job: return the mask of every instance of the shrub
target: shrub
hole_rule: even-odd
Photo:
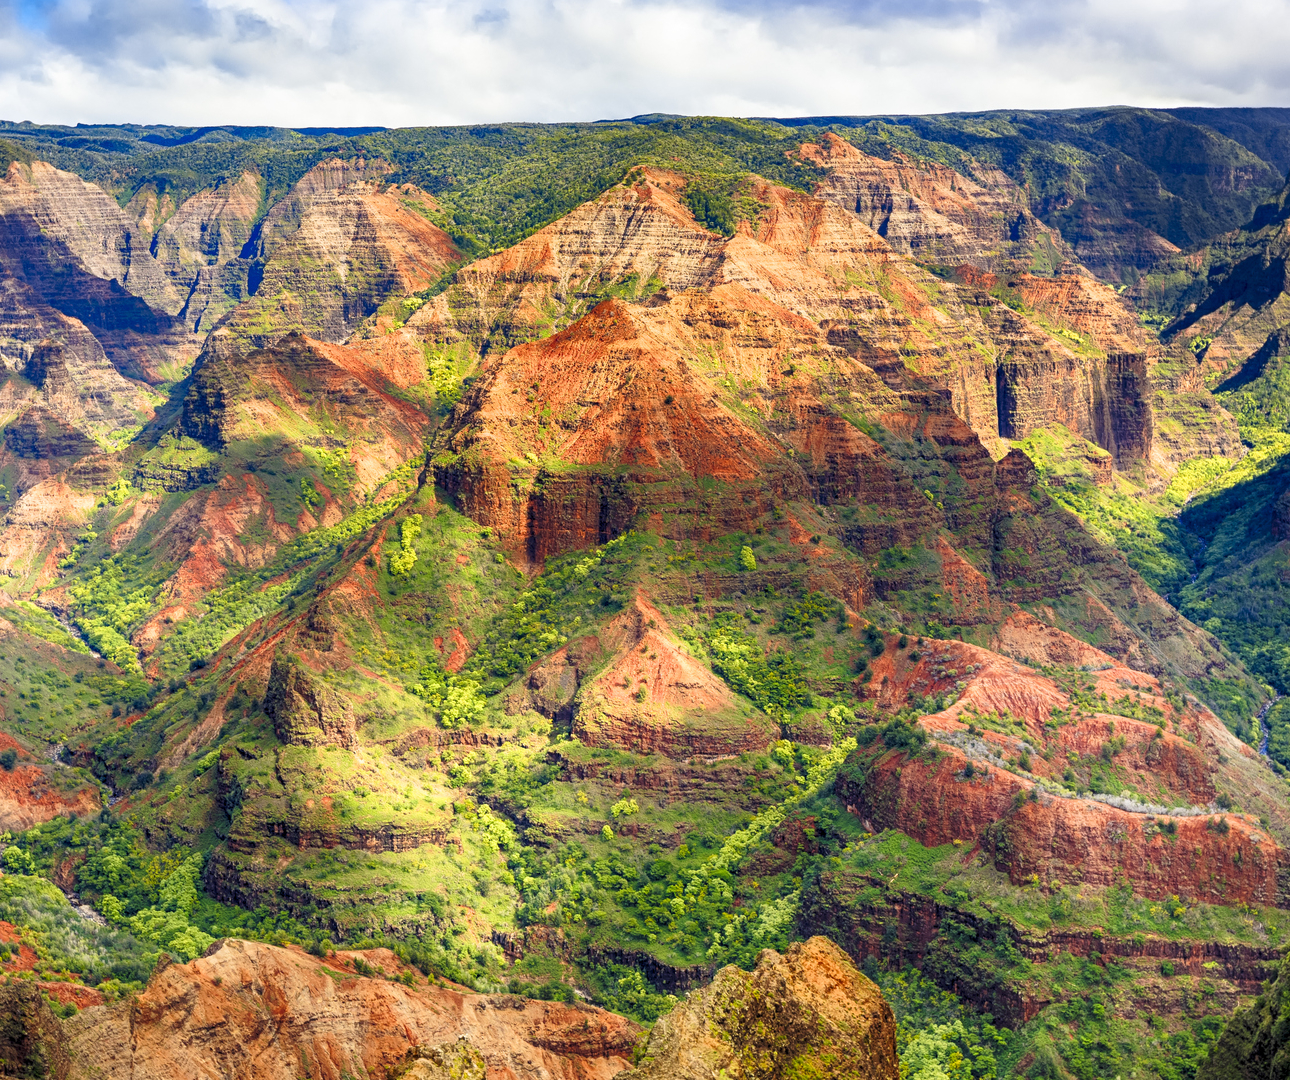
[[[420,514],[412,514],[400,524],[400,550],[390,556],[390,572],[397,577],[405,577],[410,573],[417,560],[416,542],[422,533],[423,519]]]
[[[17,761],[17,751],[12,748],[8,748],[0,753],[0,766],[6,771],[13,771]]]
[[[779,651],[766,658],[758,641],[729,625],[730,616],[720,616],[708,636],[707,643],[712,659],[712,668],[737,692],[743,694],[770,715],[810,704],[811,696],[804,669],[798,661],[788,653]]]
[[[0,860],[3,864],[6,873],[19,874],[36,874],[36,866],[30,854],[16,846],[9,846],[4,852],[3,856]]]
[[[756,559],[751,547],[745,545],[740,549],[739,560],[741,569],[745,571],[755,571],[757,567]]]
[[[472,679],[462,679],[448,687],[444,697],[440,715],[440,722],[446,728],[456,728],[473,721],[483,714],[487,706],[486,700],[480,692],[480,683]]]
[[[635,799],[631,798],[623,798],[618,801],[612,806],[611,813],[614,818],[624,817],[633,815],[639,812],[639,807]]]

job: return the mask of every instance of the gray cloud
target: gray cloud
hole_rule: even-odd
[[[1290,0],[1107,0],[489,0],[0,0],[0,117],[46,121],[407,125],[517,119],[594,119],[656,111],[698,114],[789,115],[1065,107],[1104,104],[1290,104]]]

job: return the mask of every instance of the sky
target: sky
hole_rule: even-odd
[[[0,0],[0,119],[54,123],[265,124],[283,126],[401,126],[514,121],[597,120],[657,112],[697,115],[788,116],[931,112],[1114,105],[1290,105],[1290,0],[767,0],[68,0]]]

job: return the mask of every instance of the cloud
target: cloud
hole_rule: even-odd
[[[1121,103],[1255,105],[1290,104],[1290,0],[1133,0],[659,0],[141,0],[0,0],[0,117],[48,122],[143,122],[184,124],[403,125],[610,118],[653,112],[782,116],[1067,107]]]

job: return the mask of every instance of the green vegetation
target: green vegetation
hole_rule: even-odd
[[[439,222],[469,255],[513,243],[615,183],[634,165],[651,164],[704,178],[697,217],[721,233],[741,217],[739,178],[749,173],[803,188],[818,174],[790,153],[828,129],[840,132],[867,153],[887,159],[897,153],[948,165],[971,175],[974,161],[999,167],[1029,191],[1035,211],[1073,244],[1104,238],[1087,223],[1131,219],[1185,248],[1245,223],[1254,207],[1279,188],[1287,166],[1276,133],[1284,121],[1271,115],[1116,108],[1046,112],[1005,111],[961,116],[835,117],[775,122],[709,117],[644,116],[631,121],[552,125],[513,124],[386,131],[360,128],[328,133],[266,128],[183,129],[123,125],[69,128],[0,124],[7,155],[21,161],[37,156],[115,190],[123,203],[139,191],[169,197],[177,205],[190,194],[248,169],[262,177],[265,210],[314,164],[329,157],[384,157],[396,166],[391,183],[413,182],[434,194],[441,208]],[[1095,268],[1107,276],[1137,280],[1140,268],[1129,253]],[[1231,185],[1234,171],[1253,179],[1250,185]]]
[[[1195,467],[1178,477],[1163,498],[1154,498],[1118,472],[1107,486],[1096,482],[1091,463],[1100,460],[1108,466],[1110,454],[1057,424],[1013,443],[1035,462],[1040,479],[1055,502],[1077,515],[1089,531],[1107,545],[1123,551],[1132,566],[1162,595],[1176,595],[1190,580],[1192,565],[1180,527],[1174,516],[1188,489],[1206,470]]]
[[[381,480],[359,475],[353,448],[380,433],[340,427],[327,394],[283,415],[282,428],[229,445],[174,424],[175,397],[126,457],[133,481],[110,474],[61,563],[57,588],[4,609],[16,635],[0,654],[1,706],[23,749],[0,753],[6,776],[61,742],[90,771],[42,762],[39,783],[61,790],[99,781],[127,799],[85,821],[66,814],[1,845],[0,908],[50,966],[121,988],[140,982],[160,953],[191,959],[224,933],[308,946],[387,944],[425,973],[551,1000],[586,996],[649,1023],[674,1003],[662,990],[819,929],[883,955],[869,966],[897,1008],[903,1075],[912,1079],[1145,1075],[1190,1080],[1217,1030],[1216,980],[1114,947],[1136,937],[1264,948],[1287,943],[1283,912],[1134,897],[1129,889],[1007,879],[986,856],[956,843],[930,849],[848,811],[842,795],[897,754],[931,764],[944,753],[913,720],[956,699],[967,676],[941,652],[946,636],[985,645],[1015,602],[1095,644],[1109,643],[1105,607],[1137,627],[1141,596],[1110,596],[1126,578],[1113,548],[1266,681],[1290,694],[1281,540],[1286,380],[1273,362],[1263,383],[1224,389],[1254,449],[1241,462],[1189,461],[1163,493],[1111,474],[1107,453],[1058,427],[1022,439],[1041,482],[1005,507],[960,469],[963,445],[884,427],[834,386],[829,406],[890,454],[893,488],[913,492],[915,514],[864,498],[798,499],[755,511],[738,534],[707,526],[730,489],[699,473],[682,481],[626,462],[595,477],[641,509],[635,529],[592,506],[576,535],[603,542],[531,565],[430,485],[431,466],[476,461],[434,434],[468,389],[479,355],[515,343],[483,319],[468,341],[426,344],[424,381],[396,393],[424,413],[425,452]],[[405,206],[445,227],[468,257],[500,249],[650,166],[682,174],[680,196],[702,226],[726,237],[765,214],[751,173],[802,190],[822,175],[796,149],[835,127],[868,153],[939,161],[970,175],[995,164],[1026,185],[1035,208],[1078,240],[1090,221],[1127,217],[1184,243],[1228,226],[1275,176],[1247,147],[1164,112],[1098,111],[791,123],[652,117],[600,124],[320,133],[87,128],[65,145],[50,128],[22,127],[14,156],[34,148],[109,185],[124,202],[139,193],[181,198],[247,168],[262,178],[262,214],[311,166],[328,156],[388,160],[390,185],[414,183],[435,194],[437,209],[405,192]],[[1048,667],[1072,702],[1043,719],[968,708],[962,745],[982,751],[953,781],[986,785],[997,770],[1046,771],[1049,793],[1169,801],[1167,793],[1134,791],[1123,733],[1075,750],[1055,737],[1080,708],[1164,725],[1136,688],[1101,695],[1084,671]],[[626,633],[663,633],[689,664],[706,664],[736,696],[734,741],[669,697],[627,680],[625,734],[608,725],[581,744],[589,699]],[[200,502],[242,471],[267,499],[207,588],[173,576]],[[534,491],[571,514],[563,483],[584,475],[549,449],[556,418],[544,413],[510,465],[515,505]],[[532,333],[551,332],[602,299],[655,300],[663,283],[645,273],[582,282],[576,296],[544,301]],[[1261,688],[1213,663],[1214,680],[1193,682],[1247,740]],[[294,655],[309,737],[290,736],[265,682],[270,650]],[[382,325],[405,325],[431,300],[455,310],[467,288],[448,273],[416,295],[383,298]],[[729,406],[768,430],[743,381],[707,354],[694,359]],[[236,879],[273,902],[246,912],[202,894],[202,873]],[[1032,944],[1051,930],[1106,944],[1106,954],[1045,953]],[[48,880],[57,873],[110,924],[87,931]],[[1290,704],[1269,712],[1272,756],[1290,768]],[[780,369],[834,383],[826,358],[787,354]],[[985,1009],[1039,1002],[1039,1016],[1009,1032]],[[525,958],[509,963],[491,936],[531,928]],[[1007,308],[1040,319],[1017,290],[996,281],[988,291]],[[122,529],[146,496],[162,504],[148,530]],[[902,919],[934,906],[926,940],[911,944]],[[1047,239],[1026,256],[1049,273],[1066,255]],[[1195,403],[1178,394],[1160,415],[1182,430]],[[1141,1020],[1155,995],[1185,1004],[1161,1022]],[[885,688],[926,661],[924,692]],[[1084,357],[1097,352],[1085,333],[1048,326]],[[287,543],[282,523],[337,518]],[[1112,243],[1100,273],[1137,273]],[[974,608],[959,585],[984,580],[989,597]],[[1163,810],[1153,828],[1177,844],[1178,824]],[[280,410],[281,392],[264,382],[248,390]],[[874,290],[905,311],[890,279],[874,280]],[[642,642],[640,663],[677,659]]]
[[[102,927],[86,920],[73,909],[65,896],[45,878],[9,870],[0,880],[0,919],[19,927],[23,941],[35,950],[37,958],[36,972],[44,978],[55,979],[77,973],[86,984],[98,986],[110,995],[139,988],[147,978],[152,966],[146,947],[126,931]]]
[[[403,520],[400,526],[400,548],[390,556],[390,572],[398,577],[406,577],[410,572],[417,559],[416,541],[421,535],[423,519],[421,515],[415,514]]]
[[[704,640],[711,655],[713,669],[737,692],[748,698],[769,715],[776,715],[811,703],[812,697],[805,681],[805,672],[801,664],[789,653],[781,650],[765,657],[758,640],[736,629],[734,615],[720,615],[712,624]]]
[[[592,551],[571,553],[548,561],[546,568],[519,597],[508,613],[485,634],[482,647],[468,662],[462,673],[482,679],[488,692],[495,692],[512,676],[526,668],[533,660],[561,645],[596,617],[617,612],[627,603],[627,583],[639,560],[655,551],[655,538],[633,531]]]

